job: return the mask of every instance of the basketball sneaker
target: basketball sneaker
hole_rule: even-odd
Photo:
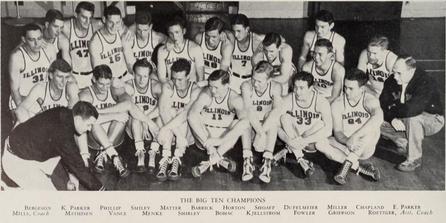
[[[370,163],[366,164],[364,164],[360,165],[358,169],[358,173],[360,173],[369,177],[373,180],[375,181],[379,181],[380,177],[380,173],[379,169],[376,168]]]
[[[242,181],[248,181],[252,179],[253,177],[253,172],[255,168],[254,169],[253,162],[253,158],[251,157],[247,157],[244,159],[243,170],[242,177]]]
[[[261,168],[260,167],[261,175],[260,173],[259,178],[262,182],[266,183],[269,183],[271,180],[271,175],[270,177],[271,169],[271,159],[264,158],[263,164]]]
[[[168,179],[174,181],[178,179],[181,174],[180,173],[181,162],[180,158],[176,157],[173,157],[172,160],[172,164],[171,169],[168,174]]]
[[[350,169],[352,165],[352,162],[345,160],[345,161],[342,166],[338,173],[334,176],[334,179],[338,184],[343,185],[345,184],[347,180],[347,176]]]
[[[126,167],[124,165],[121,158],[118,156],[116,155],[112,157],[113,164],[115,168],[116,168],[118,172],[120,177],[123,178],[127,177],[130,173]]]
[[[312,162],[301,157],[297,159],[297,161],[302,168],[304,172],[305,175],[309,177],[309,176],[313,175],[314,171],[313,163]]]
[[[169,159],[168,157],[164,157],[160,160],[159,165],[159,171],[156,176],[156,178],[160,181],[165,181],[167,178],[167,169],[169,165]]]

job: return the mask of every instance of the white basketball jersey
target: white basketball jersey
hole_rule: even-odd
[[[369,77],[369,81],[371,88],[375,90],[376,92],[380,94],[384,86],[384,81],[391,75],[391,71],[387,69],[386,64],[387,58],[390,53],[390,51],[388,51],[385,59],[383,63],[379,66],[375,68],[374,68],[372,64],[368,63],[366,65],[366,73]]]
[[[185,59],[191,63],[190,80],[192,81],[196,81],[195,61],[192,58],[189,53],[189,44],[190,40],[186,39],[183,48],[180,52],[176,52],[175,49],[170,50],[165,60],[166,65],[167,79],[170,79],[171,75],[171,67],[174,62],[181,58]]]
[[[173,93],[171,97],[172,106],[171,107],[175,109],[178,113],[180,111],[190,102],[191,98],[192,89],[195,83],[193,82],[189,82],[189,83],[186,94],[183,97],[179,95],[177,88],[173,84]]]
[[[88,87],[91,93],[93,100],[91,104],[96,107],[97,110],[99,110],[110,107],[118,103],[114,100],[111,93],[111,89],[108,90],[106,98],[102,100],[98,98],[92,86],[90,86]]]
[[[239,43],[236,39],[234,49],[232,56],[231,67],[232,73],[238,74],[240,76],[250,76],[252,73],[252,66],[251,59],[254,53],[253,44],[253,35],[254,34],[250,33],[248,39],[249,37],[249,41],[248,48],[244,51],[242,51],[239,46]]]
[[[264,121],[266,114],[272,110],[273,104],[273,99],[271,95],[271,83],[269,83],[267,87],[263,93],[259,94],[256,92],[254,88],[252,90],[251,103],[250,105],[252,109],[253,107],[254,114],[257,120]]]
[[[313,75],[314,79],[314,88],[322,95],[327,98],[331,96],[332,90],[334,83],[332,79],[333,65],[334,67],[335,61],[333,60],[328,70],[324,74],[320,74],[316,69],[316,66],[314,62],[312,63],[311,74]]]
[[[311,60],[313,57],[315,48],[315,44],[316,42],[319,38],[317,37],[317,33],[315,32],[312,42],[310,45],[310,52],[307,57],[307,61]],[[328,39],[333,45],[334,39],[334,38],[336,34],[334,31],[332,31]],[[336,54],[334,46],[333,49],[334,55]]]
[[[302,134],[306,131],[308,130],[319,121],[322,121],[322,118],[321,113],[316,111],[317,97],[318,99],[319,94],[313,90],[313,94],[312,98],[311,103],[308,107],[303,107],[298,104],[296,100],[296,96],[294,92],[292,94],[292,109],[287,111],[287,113],[291,115],[294,119],[298,127],[300,134]]]
[[[133,85],[134,89],[133,101],[135,105],[136,105],[144,111],[147,112],[151,112],[156,108],[158,103],[158,98],[152,95],[152,83],[153,83],[152,79],[149,79],[146,89],[141,92],[140,92],[136,86],[135,81],[136,80],[132,80]]]
[[[66,86],[63,90],[62,93],[59,98],[54,98],[52,94],[51,96],[50,90],[50,86],[49,82],[47,82],[46,87],[44,98],[40,101],[38,98],[38,102],[40,105],[42,113],[43,112],[50,109],[58,107],[68,107],[68,102],[66,92]]]
[[[42,48],[39,53],[39,57],[35,60],[31,58],[26,50],[25,50],[22,45],[19,49],[23,55],[24,63],[24,69],[20,71],[19,76],[20,74],[19,83],[19,91],[20,95],[26,97],[29,93],[32,88],[38,83],[42,82],[46,82],[48,79],[47,69],[48,69],[50,65],[50,61],[44,49]]]
[[[210,74],[214,71],[220,69],[221,65],[222,56],[221,53],[222,41],[219,42],[216,48],[212,49],[209,49],[205,39],[205,33],[202,34],[202,39],[201,44],[200,46],[203,52],[204,60],[205,80],[207,80]]]
[[[100,54],[100,60],[98,64],[105,64],[110,67],[112,71],[113,77],[121,77],[127,73],[127,66],[125,60],[123,50],[123,46],[119,34],[115,34],[114,40],[112,42],[108,42],[104,37],[100,30],[95,33],[98,35],[102,45],[102,51]]]
[[[78,73],[82,75],[86,75],[86,73],[92,72],[92,68],[90,56],[89,51],[89,46],[91,39],[93,35],[93,29],[91,23],[89,26],[86,34],[83,36],[77,35],[73,19],[71,19],[70,23],[69,50],[73,69],[73,73]]]
[[[151,61],[152,55],[154,51],[153,40],[153,31],[150,31],[150,34],[146,43],[140,46],[136,37],[134,39],[132,47],[132,51],[135,58],[137,60],[145,58],[147,58],[148,61]]]
[[[345,137],[349,137],[364,125],[368,120],[371,116],[369,112],[365,109],[364,104],[365,93],[364,92],[360,99],[355,105],[351,105],[344,93],[344,110],[342,113],[343,132],[347,136]]]
[[[273,77],[281,75],[281,62],[278,55],[273,61],[270,61],[268,60],[266,55],[264,53],[264,60],[269,62],[273,67]],[[288,93],[288,84],[287,82],[282,84],[282,93],[283,95]],[[292,65],[292,74],[293,74],[297,73],[297,69],[293,63]]]
[[[228,128],[231,124],[234,119],[235,115],[235,114],[229,107],[229,100],[231,91],[229,88],[228,91],[222,101],[218,102],[216,98],[212,98],[212,101],[210,105],[204,107],[204,108],[201,112],[201,116],[203,117],[203,121],[204,123],[207,127],[216,128]]]

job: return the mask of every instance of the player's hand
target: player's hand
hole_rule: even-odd
[[[400,119],[394,118],[391,122],[391,124],[396,131],[405,131],[406,129],[404,124]]]
[[[67,183],[67,190],[72,191],[78,191],[79,189],[79,181],[73,174],[69,173],[69,175],[68,173],[69,179]]]
[[[209,138],[205,141],[204,145],[206,148],[211,147],[216,147],[221,145],[222,143],[222,139],[218,138]]]
[[[81,156],[84,162],[85,167],[89,167],[89,163],[90,155],[89,153],[82,153]]]

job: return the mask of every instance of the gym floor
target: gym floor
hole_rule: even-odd
[[[444,129],[435,135],[425,139],[423,143],[423,166],[414,172],[406,173],[396,170],[395,166],[405,158],[396,154],[394,145],[390,141],[380,140],[373,157],[366,161],[373,163],[381,172],[381,180],[377,183],[350,172],[347,185],[339,186],[333,180],[333,176],[341,166],[328,160],[321,153],[306,154],[307,158],[314,162],[316,171],[313,176],[306,178],[292,156],[288,157],[287,161],[273,168],[271,173],[272,179],[270,184],[264,184],[256,177],[251,182],[241,182],[242,163],[240,142],[227,154],[237,162],[237,170],[232,174],[218,168],[212,172],[205,172],[201,179],[194,179],[190,173],[190,166],[196,164],[196,159],[202,155],[196,148],[192,147],[186,151],[182,178],[175,182],[158,182],[153,175],[147,173],[141,174],[133,172],[126,178],[120,179],[110,166],[105,173],[97,176],[111,190],[265,190],[417,190],[445,190],[445,134]],[[335,29],[346,38],[346,68],[356,66],[357,59],[361,50],[365,48],[368,40],[376,31],[388,36],[391,42],[391,49],[398,54],[404,52],[413,55],[418,61],[439,84],[434,87],[445,93],[445,18],[421,18],[419,19],[407,19],[372,22],[359,22],[347,21],[337,22]],[[10,53],[20,40],[20,28],[6,24],[2,18],[1,39],[1,135],[2,145],[11,127],[11,117],[7,110],[7,103],[9,94],[8,62]],[[251,24],[253,30],[263,33],[271,31],[277,32],[283,35],[294,50],[293,61],[297,62],[304,33],[308,26],[306,19],[252,19]],[[131,153],[132,142],[127,140],[121,147],[124,159],[128,161],[130,169],[134,169],[134,158]],[[66,174],[62,168],[57,168],[52,178],[59,189],[65,190]],[[255,176],[257,176],[261,163],[261,156],[256,153],[256,160],[257,166]],[[444,94],[440,95],[444,105]],[[6,179],[9,184],[14,184]],[[283,147],[278,145],[276,149]]]

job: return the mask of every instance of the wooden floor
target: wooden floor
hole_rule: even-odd
[[[405,159],[392,151],[394,147],[390,142],[380,141],[374,155],[369,161],[380,169],[382,179],[378,182],[372,182],[365,178],[350,173],[347,184],[342,186],[336,184],[332,179],[340,165],[328,160],[321,154],[307,154],[308,158],[315,162],[315,174],[309,178],[305,178],[293,159],[288,159],[287,163],[273,168],[271,184],[263,184],[256,178],[250,182],[241,182],[241,167],[233,175],[222,170],[205,173],[201,179],[193,179],[190,173],[190,162],[186,161],[185,173],[181,179],[175,182],[157,182],[155,178],[147,174],[141,174],[133,173],[125,179],[119,179],[113,170],[109,169],[104,175],[97,175],[111,190],[256,190],[405,190],[445,190],[445,134],[443,129],[437,134],[425,139],[423,145],[423,163],[422,167],[413,172],[405,173],[396,170],[395,166]],[[358,54],[365,46],[368,38],[376,31],[384,33],[391,39],[391,47],[398,53],[402,51],[412,54],[429,72],[436,79],[441,92],[445,92],[445,66],[444,59],[445,22],[444,18],[434,19],[405,19],[398,21],[360,22],[337,22],[336,29],[347,38],[346,55],[346,63],[347,67],[355,66]],[[20,39],[20,29],[5,24],[2,18],[1,45],[1,135],[2,149],[4,140],[11,128],[11,118],[7,110],[7,102],[9,95],[9,81],[7,73],[8,58],[11,51],[16,45]],[[275,31],[282,34],[294,50],[293,60],[297,61],[304,32],[307,28],[307,21],[303,19],[253,19],[251,23],[254,30],[262,32]],[[65,185],[66,174],[59,167],[52,178],[59,189],[63,189]],[[231,156],[238,162],[238,168],[242,163],[240,156],[242,150],[237,145],[231,152]],[[200,154],[191,148],[185,156],[197,158]],[[122,148],[127,151],[131,146],[127,145]],[[260,167],[261,160],[259,157],[257,169]],[[444,93],[441,99],[444,103]]]

